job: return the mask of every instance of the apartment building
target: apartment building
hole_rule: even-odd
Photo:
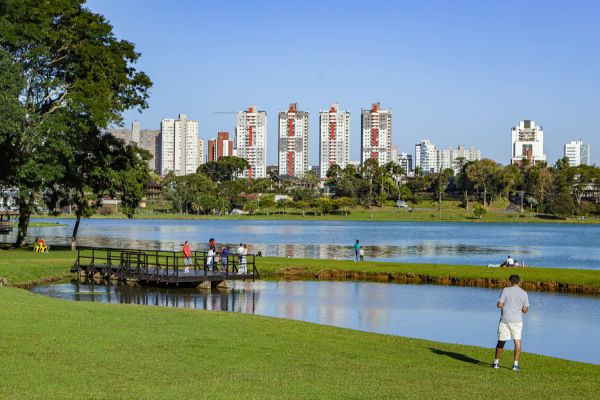
[[[320,126],[320,136],[319,157],[320,161],[319,176],[324,179],[331,165],[336,164],[344,169],[349,161],[350,127],[350,111],[341,111],[338,103],[333,103],[327,111],[321,110],[319,114]]]
[[[292,103],[289,107],[288,112],[279,112],[279,139],[278,143],[279,151],[279,174],[299,177],[303,177],[308,170],[308,142],[309,120],[309,113],[298,109],[297,103]]]

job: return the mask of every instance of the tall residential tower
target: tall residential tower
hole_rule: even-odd
[[[161,155],[159,172],[163,176],[173,171],[176,175],[188,175],[196,172],[198,165],[198,136],[199,126],[198,121],[192,120],[188,120],[186,114],[180,114],[178,119],[163,119],[161,122],[160,141]]]
[[[513,127],[511,131],[512,141],[512,153],[511,164],[520,165],[525,158],[532,164],[546,161],[546,156],[544,153],[544,144],[543,127],[535,125],[535,121],[529,120],[520,121],[519,126]]]
[[[250,178],[266,178],[266,146],[267,124],[267,115],[265,111],[257,111],[255,106],[251,106],[245,111],[241,111],[237,113],[236,136],[236,153],[238,157],[246,159],[249,164],[249,168],[242,173],[239,177]]]
[[[344,169],[349,161],[350,111],[339,111],[339,104],[333,103],[328,111],[320,111],[320,177],[325,178],[328,170],[332,164],[336,164]]]
[[[583,141],[572,141],[569,143],[564,145],[564,157],[567,157],[569,160],[569,165],[573,167],[581,165],[591,165],[590,148],[590,144],[584,144]]]
[[[382,165],[391,161],[392,119],[392,115],[391,110],[381,110],[380,103],[374,103],[371,109],[366,110],[364,109],[361,110],[361,163],[364,163],[367,159],[372,158],[378,160],[378,165]]]
[[[229,139],[229,132],[218,132],[217,137],[212,139],[208,141],[208,161],[218,161],[222,157],[227,157],[233,155],[233,140]]]
[[[308,112],[298,110],[297,102],[290,105],[288,112],[279,112],[279,174],[299,177],[303,177],[308,169],[308,140],[309,118]]]

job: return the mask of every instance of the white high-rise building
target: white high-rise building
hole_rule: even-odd
[[[481,151],[473,147],[467,148],[463,145],[459,145],[458,148],[449,147],[448,149],[440,150],[437,151],[437,171],[441,172],[447,169],[453,169],[455,174],[460,173],[460,166],[458,161],[461,157],[465,162],[481,160]]]
[[[415,168],[419,168],[421,172],[425,174],[438,172],[437,161],[437,150],[435,145],[428,139],[422,139],[421,142],[415,145]]]
[[[372,158],[378,160],[378,165],[382,165],[390,162],[391,158],[392,118],[391,110],[381,110],[380,103],[374,103],[371,109],[366,110],[364,109],[361,110],[361,162],[364,163],[367,159]]]
[[[541,126],[537,126],[533,120],[524,120],[520,122],[518,127],[513,127],[511,131],[512,139],[512,154],[511,163],[513,164],[520,165],[524,159],[529,160],[531,164],[533,164],[546,161],[546,156],[544,152],[543,129]]]
[[[564,157],[567,157],[569,160],[569,165],[573,167],[581,165],[591,165],[590,144],[585,144],[581,141],[572,141],[569,143],[564,145]]]
[[[239,177],[248,178],[266,178],[266,147],[267,125],[267,115],[265,111],[257,111],[255,106],[251,106],[245,111],[241,111],[237,113],[236,136],[236,156],[247,160],[249,164],[249,168],[242,173]]]
[[[288,112],[279,112],[279,174],[299,177],[303,177],[308,170],[308,141],[309,119],[309,113],[304,111],[299,111],[297,102],[290,105]]]
[[[139,145],[140,143],[140,125],[139,121],[134,121],[132,124],[132,141]]]
[[[206,161],[205,140],[203,139],[198,139],[198,165],[204,164]]]
[[[402,152],[398,157],[398,163],[406,172],[408,174],[413,171],[413,160],[412,155],[410,155],[404,152]]]
[[[328,111],[320,111],[320,145],[319,149],[320,155],[320,177],[324,179],[331,165],[335,164],[339,165],[342,169],[345,168],[349,161],[350,125],[350,111],[339,111],[339,103],[333,103]]]
[[[390,161],[396,164],[400,163],[399,162],[399,148],[397,144],[392,144],[390,148]]]
[[[188,120],[186,114],[180,114],[178,119],[162,119],[161,124],[160,139],[161,159],[159,171],[162,177],[172,171],[177,175],[188,175],[196,172],[198,165],[198,136],[199,126],[198,121],[192,120]]]

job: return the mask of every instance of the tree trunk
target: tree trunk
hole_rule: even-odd
[[[465,190],[464,193],[466,209],[468,212],[469,208],[468,195],[468,191]]]
[[[76,222],[73,229],[71,240],[71,249],[72,251],[76,251],[77,247],[77,236],[81,218],[81,217],[78,212],[76,218]]]
[[[16,248],[22,247],[25,243],[26,238],[31,215],[34,196],[33,190],[31,191],[24,196],[20,193],[18,197],[19,212],[17,237],[14,246]]]
[[[483,197],[484,202],[483,203],[484,207],[487,207],[487,188],[484,187],[484,199]]]

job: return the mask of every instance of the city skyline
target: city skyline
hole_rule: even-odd
[[[144,129],[156,129],[162,117],[184,112],[199,120],[200,138],[210,139],[219,131],[234,131],[235,119],[218,111],[235,112],[252,103],[274,116],[290,103],[300,103],[310,114],[309,126],[318,127],[318,111],[331,102],[338,102],[351,111],[350,159],[360,160],[360,110],[377,101],[395,113],[392,143],[398,144],[400,152],[408,152],[424,137],[430,138],[442,148],[457,143],[467,143],[481,149],[482,155],[504,163],[510,162],[510,144],[505,140],[516,120],[536,120],[544,127],[546,155],[550,164],[562,156],[564,143],[581,138],[593,148],[600,148],[600,138],[594,116],[600,100],[600,79],[595,72],[600,66],[595,20],[600,6],[592,2],[578,2],[567,8],[542,2],[487,4],[429,2],[416,4],[384,3],[387,13],[379,13],[362,3],[296,4],[292,20],[285,23],[276,16],[292,5],[271,6],[265,2],[246,4],[223,4],[184,2],[177,8],[183,21],[163,19],[173,8],[161,3],[144,3],[143,21],[137,14],[143,3],[133,0],[128,2],[88,2],[90,9],[103,13],[113,24],[117,35],[132,40],[142,55],[138,67],[148,73],[154,81],[149,109],[140,114],[132,112],[125,114],[125,126],[138,119]],[[163,50],[174,43],[186,48],[186,62],[165,63]],[[230,23],[244,28],[244,36],[218,29],[215,16],[227,16]],[[269,135],[267,164],[277,164],[277,135]],[[324,39],[340,42],[340,54],[329,58],[321,44]],[[289,35],[288,28],[310,22],[312,29],[299,35]],[[312,141],[309,148],[311,165],[317,164],[318,142]],[[362,62],[366,47],[378,54],[377,62]],[[277,133],[277,118],[269,118],[268,129]],[[293,49],[301,45],[304,59],[298,62]],[[364,30],[352,30],[360,20]],[[591,162],[598,164],[598,155],[593,153]],[[586,54],[586,63],[579,62],[582,54]],[[339,17],[329,21],[332,12]],[[246,46],[247,38],[256,44]]]

